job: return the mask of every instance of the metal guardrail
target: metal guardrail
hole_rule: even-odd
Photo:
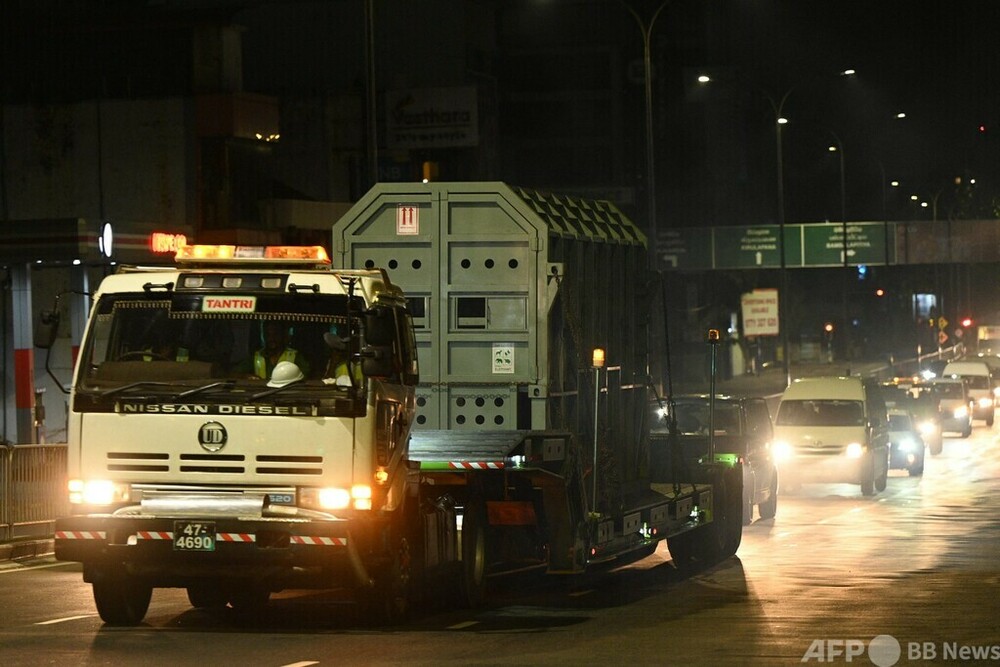
[[[48,444],[44,445],[23,445],[0,447],[0,542],[19,538],[48,536],[53,534],[55,518],[69,514],[69,508],[66,487],[67,446],[63,444]]]

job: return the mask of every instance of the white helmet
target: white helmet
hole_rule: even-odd
[[[279,361],[274,368],[270,380],[266,383],[270,387],[282,387],[304,379],[304,375],[300,368],[294,363],[289,361]]]

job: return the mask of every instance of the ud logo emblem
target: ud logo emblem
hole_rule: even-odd
[[[212,453],[220,451],[226,444],[228,439],[228,435],[224,426],[218,422],[213,421],[204,423],[199,429],[198,438],[201,447],[207,451]]]

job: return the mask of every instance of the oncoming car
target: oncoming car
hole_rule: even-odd
[[[892,409],[888,411],[890,447],[890,469],[905,469],[910,476],[921,476],[924,470],[925,444],[917,428],[913,414],[906,410]]]
[[[929,382],[931,393],[937,403],[940,416],[941,432],[958,432],[962,438],[970,437],[972,430],[972,402],[965,380],[956,377],[935,379]]]
[[[775,421],[775,457],[783,482],[783,488],[795,488],[798,484],[806,482],[844,483],[859,484],[863,495],[868,496],[885,489],[888,471],[888,423],[884,401],[878,384],[858,377],[813,377],[795,380],[783,393]]]

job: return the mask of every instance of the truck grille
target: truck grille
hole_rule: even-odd
[[[245,474],[249,467],[251,472],[260,475],[291,475],[318,476],[323,474],[323,466],[324,460],[322,456],[272,455],[258,455],[249,463],[246,456],[238,454],[208,454],[190,453],[180,454],[174,461],[169,453],[162,452],[108,452],[107,457],[107,469],[112,472],[172,472],[203,474]]]

